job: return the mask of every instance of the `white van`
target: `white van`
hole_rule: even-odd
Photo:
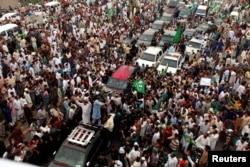
[[[157,66],[157,71],[161,73],[161,72],[166,71],[164,72],[174,74],[179,70],[180,70],[182,62],[183,64],[184,59],[180,53],[176,52],[177,53],[167,53],[161,61],[158,67]]]
[[[2,22],[6,20],[7,19],[15,19],[13,20],[18,19],[19,15],[17,13],[11,12],[12,13],[7,13],[3,15],[0,19],[0,22]]]
[[[194,38],[192,38],[186,45],[185,53],[186,55],[190,55],[193,53],[191,52],[197,53],[198,49],[200,52],[203,46],[203,40],[198,39]]]
[[[207,16],[208,7],[204,5],[199,5],[197,8],[196,12],[195,13],[196,16],[205,17]]]
[[[18,25],[17,24],[13,24],[9,23],[11,24],[7,24],[0,26],[0,34],[6,41],[8,38],[8,34],[9,32],[13,32],[14,35],[17,35],[18,33]]]
[[[137,60],[136,62],[141,68],[144,64],[145,68],[146,66],[150,67],[155,66],[153,67],[157,67],[157,66],[162,58],[164,54],[164,53],[161,47],[154,47],[150,46],[152,47],[148,47]]]
[[[46,7],[48,7],[53,8],[51,7],[55,8],[59,6],[60,6],[60,2],[56,1],[53,1],[49,2],[43,5]]]

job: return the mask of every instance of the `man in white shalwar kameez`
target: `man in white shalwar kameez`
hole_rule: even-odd
[[[19,120],[20,118],[22,107],[21,102],[18,96],[15,96],[14,100],[13,101],[13,107],[15,111],[15,112],[12,113],[13,124],[14,122],[15,124],[16,120]]]
[[[214,151],[218,140],[219,138],[219,134],[217,130],[215,130],[209,135],[210,141],[210,145],[211,151]]]
[[[81,107],[82,111],[82,122],[86,124],[89,124],[90,123],[90,119],[91,115],[90,117],[91,112],[92,104],[89,102],[87,97],[86,96],[83,100],[83,103],[82,103],[77,100],[75,100],[76,104]]]

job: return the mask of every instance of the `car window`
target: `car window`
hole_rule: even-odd
[[[110,77],[110,79],[108,81],[107,85],[110,87],[120,89],[126,89],[127,87],[127,81],[120,80]]]
[[[139,40],[148,41],[152,41],[153,37],[153,35],[142,34],[139,38]]]
[[[176,60],[172,60],[170,59],[164,58],[162,62],[161,61],[161,65],[166,66],[167,65],[169,67],[173,68],[177,68],[178,66],[178,64]]]
[[[55,163],[63,163],[65,167],[66,166],[82,166],[85,161],[86,156],[84,152],[81,152],[70,148],[63,145],[62,145],[56,155],[54,159]]]
[[[141,57],[140,58],[140,59],[153,62],[155,61],[155,55],[147,53],[143,53]]]
[[[158,24],[154,23],[156,24],[152,24],[152,28],[155,29],[160,30],[158,29],[162,29],[163,25],[164,24]]]
[[[200,49],[201,45],[201,43],[197,43],[197,42],[190,41],[188,44],[189,47],[194,47],[192,48]]]

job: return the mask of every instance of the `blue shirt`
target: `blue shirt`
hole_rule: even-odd
[[[105,103],[98,101],[100,100],[95,100],[93,105],[93,109],[92,118],[95,119],[100,119],[101,117],[101,106],[105,105],[103,104]]]

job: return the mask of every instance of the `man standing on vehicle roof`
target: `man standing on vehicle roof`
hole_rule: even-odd
[[[99,127],[101,124],[101,108],[104,104],[105,106],[105,103],[101,101],[99,96],[95,98],[98,98],[94,101],[93,106],[92,121],[93,124],[97,124]]]

